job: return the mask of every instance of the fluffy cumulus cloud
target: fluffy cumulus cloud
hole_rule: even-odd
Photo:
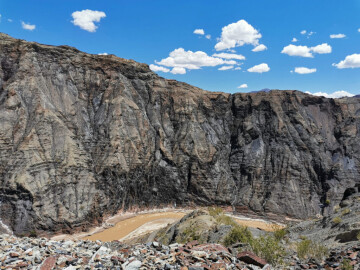
[[[263,44],[261,44],[257,46],[251,51],[256,52],[260,52],[268,49],[267,48],[264,44]]]
[[[258,73],[262,73],[270,71],[270,67],[265,63],[261,63],[263,64],[256,65],[252,67],[247,70],[249,72]]]
[[[314,73],[318,70],[315,68],[300,67],[296,67],[294,70],[295,73],[302,74],[307,74]]]
[[[72,17],[73,19],[72,23],[75,25],[80,27],[80,28],[89,32],[95,32],[98,27],[98,26],[95,25],[95,22],[100,22],[101,19],[106,17],[105,13],[101,11],[95,11],[87,9],[86,10],[78,11],[72,13]]]
[[[151,66],[149,66],[152,71],[157,72],[159,71],[164,72],[166,73],[170,71],[170,69],[163,67],[152,64],[149,65]]]
[[[208,33],[205,37],[205,38],[210,39],[211,39],[211,35],[209,34]]]
[[[350,55],[347,55],[345,59],[336,64],[335,62],[333,65],[340,69],[351,68],[360,68],[360,54],[354,54]]]
[[[339,39],[344,38],[347,36],[344,34],[331,34],[330,37],[332,39]]]
[[[298,46],[291,44],[283,48],[283,49],[281,52],[281,53],[286,54],[290,56],[294,56],[309,57],[313,57],[313,56],[309,47],[305,46]]]
[[[332,52],[332,47],[326,43],[323,43],[323,44],[315,46],[316,47],[311,47],[310,50],[315,53],[322,54],[327,54]]]
[[[297,42],[298,41],[295,37],[294,39],[293,37],[292,42]]]
[[[256,46],[259,44],[259,40],[262,36],[254,27],[244,20],[239,20],[238,22],[232,23],[228,25],[223,27],[222,30],[221,36],[218,43],[215,45],[215,49],[218,51],[229,49],[247,44],[250,44]]]
[[[22,21],[22,23],[21,21],[22,27],[23,29],[31,31],[35,30],[36,26],[37,25],[31,25],[33,24],[26,23]]]
[[[306,30],[302,30],[300,33],[303,35],[304,35],[308,32]]]
[[[200,35],[204,35],[205,33],[203,29],[195,29],[193,33],[196,34]]]
[[[235,67],[233,66],[223,66],[217,69],[221,71],[233,69]]]
[[[213,54],[212,56],[225,59],[229,59],[244,60],[246,59],[245,56],[237,54],[231,53],[215,53],[217,54]]]
[[[314,47],[310,47],[304,46],[299,45],[299,46],[291,44],[283,48],[282,52],[280,53],[286,54],[290,56],[294,56],[307,57],[311,58],[313,57],[313,53],[324,54],[331,53],[332,51],[332,47],[326,43],[324,43]]]
[[[195,69],[199,69],[202,67],[212,67],[220,65],[233,65],[237,64],[235,60],[226,60],[216,57],[209,56],[205,52],[201,51],[191,52],[193,51],[186,51],[182,48],[178,48],[171,52],[168,57],[159,61],[155,61],[158,65],[175,68],[182,68],[180,73],[175,74],[185,74],[186,69],[192,70]],[[173,72],[177,72],[181,69],[177,69]]]
[[[105,52],[104,53],[100,53],[97,55],[104,55],[102,56],[106,55],[105,56],[109,54]]]
[[[341,91],[337,91],[329,94],[329,93],[322,92],[318,92],[314,93],[306,92],[306,93],[317,96],[323,96],[327,98],[335,98],[350,97],[354,96],[354,95],[346,91],[342,90]]]
[[[249,88],[248,87],[248,85],[246,84],[242,84],[236,88],[241,89]]]

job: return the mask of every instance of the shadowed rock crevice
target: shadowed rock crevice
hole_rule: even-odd
[[[109,55],[105,56],[87,54],[67,46],[54,47],[14,39],[6,35],[0,34],[0,195],[2,199],[14,193],[28,194],[29,200],[15,196],[2,203],[1,219],[17,233],[39,230],[66,231],[82,230],[101,221],[104,216],[113,214],[121,209],[144,208],[167,205],[187,206],[192,205],[228,205],[239,211],[267,215],[286,215],[298,218],[305,218],[321,213],[319,204],[330,199],[330,208],[342,200],[345,190],[359,184],[359,157],[360,100],[355,98],[333,99],[311,96],[298,91],[278,91],[230,94],[205,91],[187,84],[162,78],[151,71],[147,65]]]

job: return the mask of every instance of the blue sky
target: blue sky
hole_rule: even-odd
[[[230,92],[246,92],[265,88],[278,89],[293,89],[315,93],[321,92],[330,94],[337,91],[346,91],[351,94],[360,94],[360,0],[337,1],[333,0],[264,0],[258,1],[168,0],[109,0],[105,1],[77,0],[50,1],[46,0],[0,0],[0,31],[17,38],[53,45],[69,45],[89,53],[107,53],[149,64],[161,76],[186,82],[207,90]],[[254,52],[254,48],[262,44],[266,46],[265,50]],[[339,35],[332,39],[330,35]],[[265,49],[262,45],[258,50]]]

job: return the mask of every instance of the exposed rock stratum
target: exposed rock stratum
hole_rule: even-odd
[[[232,205],[235,210],[266,214],[277,214],[300,218],[311,217],[321,212],[319,204],[329,200],[333,206],[341,201],[346,190],[360,184],[360,158],[359,132],[360,126],[360,98],[330,99],[312,96],[298,91],[278,91],[231,94],[205,91],[187,84],[162,78],[151,71],[147,65],[109,55],[105,56],[87,54],[67,46],[53,47],[16,39],[0,34],[0,219],[18,234],[35,230],[70,230],[82,229],[102,221],[103,217],[131,207],[151,208],[166,205]]]

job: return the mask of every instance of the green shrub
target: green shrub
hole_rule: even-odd
[[[325,205],[328,206],[329,206],[331,202],[328,198],[325,202]]]
[[[343,220],[339,217],[336,217],[331,221],[335,224],[340,224],[342,221]]]
[[[273,231],[272,231],[275,238],[279,241],[285,238],[285,237],[288,233],[288,228],[286,227],[281,226],[277,224],[273,224],[271,227]]]
[[[341,214],[344,215],[346,215],[350,213],[352,211],[348,208],[344,208],[346,209],[342,210]]]
[[[221,214],[223,214],[223,209],[219,207],[209,207],[208,210],[210,216],[215,217]]]
[[[37,237],[37,233],[34,229],[33,231],[30,231],[29,236],[29,237],[36,238]]]
[[[194,224],[189,225],[191,226],[186,227],[184,231],[179,235],[180,237],[180,239],[178,240],[180,243],[184,243],[189,242],[194,240],[198,240],[200,239],[200,235],[198,233]]]
[[[253,237],[252,234],[248,228],[244,226],[234,226],[224,240],[224,243],[226,246],[230,246],[237,243],[250,243],[253,241]]]
[[[272,234],[268,233],[268,234],[260,236],[259,238],[253,240],[250,244],[251,247],[253,252],[258,256],[265,259],[268,262],[273,265],[278,265],[283,263],[283,259],[286,255],[286,252],[284,248],[281,244],[279,239],[278,239]]]
[[[237,225],[239,224],[230,217],[223,214],[216,216],[216,222],[219,224],[235,226],[239,226]]]
[[[301,242],[297,243],[297,253],[299,258],[304,259],[309,259],[311,258],[320,260],[325,256],[327,255],[328,251],[328,249],[324,246],[318,243],[308,239],[303,239]]]
[[[349,263],[351,262],[350,259],[344,259],[341,264],[340,267],[341,270],[352,270],[354,269],[352,265]]]
[[[337,213],[339,211],[340,207],[341,206],[337,205],[336,206],[335,205],[333,209],[334,213]]]

